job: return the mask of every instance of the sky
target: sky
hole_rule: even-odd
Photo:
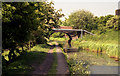
[[[67,18],[68,18],[72,11],[73,13],[74,11],[82,9],[87,10],[93,13],[95,17],[96,16],[99,16],[97,17],[102,16],[104,16],[110,14],[115,15],[115,10],[118,9],[118,3],[120,0],[50,0],[48,1],[53,1],[55,5],[54,4],[55,9],[58,9],[56,10],[61,9],[62,9],[62,13],[66,14],[64,15],[66,16],[60,19],[62,20],[65,20],[65,17]]]

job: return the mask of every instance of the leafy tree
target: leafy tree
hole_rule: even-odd
[[[120,16],[117,15],[111,18],[111,19],[107,21],[106,26],[108,28],[116,30],[120,30],[118,24],[120,24]]]
[[[71,13],[71,14],[68,19],[68,20],[71,25],[72,26],[74,27],[72,28],[80,29],[84,29],[91,30],[93,25],[93,19],[94,17],[92,13],[88,11],[82,10],[78,10],[78,11]]]
[[[115,15],[107,15],[105,16],[100,16],[99,19],[98,24],[100,27],[103,26],[101,27],[106,26],[106,22],[112,17]]]
[[[2,15],[3,19],[3,27],[2,25],[3,37],[2,35],[3,40],[2,45],[3,43],[3,49],[8,49],[10,50],[9,54],[8,58],[9,56],[9,60],[11,63],[13,58],[14,60],[16,56],[14,50],[15,50],[17,46],[19,46],[23,47],[23,43],[27,42],[28,40],[29,42],[29,37],[32,30],[33,30],[37,27],[34,22],[36,18],[36,14],[31,10],[34,10],[35,9],[33,5],[33,3],[23,2],[25,3],[19,3],[21,2],[17,3],[11,2],[9,3],[3,3],[3,9],[2,13],[3,17]]]
[[[37,42],[41,42],[39,40],[43,41],[43,44],[46,40],[45,39],[46,36],[48,38],[51,32],[51,28],[54,27],[58,27],[57,23],[58,25],[59,18],[63,16],[64,15],[59,12],[62,10],[57,10],[56,12],[53,6],[54,5],[51,1],[50,3],[46,2],[6,2],[2,3],[3,8],[2,13],[3,25],[2,29],[3,37],[2,35],[3,41],[2,40],[3,50],[5,49],[9,49],[10,50],[9,55],[9,60],[11,63],[14,58],[15,60],[16,54],[15,56],[15,51],[18,52],[20,52],[16,50],[18,46],[19,46],[23,47],[25,43],[31,43],[33,40],[35,43],[37,39]]]
[[[94,31],[99,34],[104,33],[105,33],[107,29],[106,28],[106,22],[109,20],[111,20],[109,19],[115,15],[108,15],[104,16],[100,16],[100,17],[95,16],[94,19],[94,27],[92,28],[97,29],[92,31]],[[96,31],[97,31],[98,32],[96,32]]]
[[[52,2],[48,3],[47,3],[43,6],[45,6],[44,10],[42,10],[42,11],[44,15],[43,19],[44,17],[43,22],[41,25],[42,25],[41,28],[42,28],[44,32],[44,36],[47,38],[49,38],[52,32],[51,29],[52,31],[52,27],[59,27],[58,22],[59,24],[59,18],[60,18],[65,15],[60,13],[62,10],[61,9],[56,11],[55,10],[53,6],[55,4]]]

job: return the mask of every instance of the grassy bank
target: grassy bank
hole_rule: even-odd
[[[78,74],[87,75],[85,76],[89,75],[90,71],[89,73],[88,67],[90,66],[85,62],[87,61],[80,60],[81,58],[77,58],[81,55],[78,53],[65,53],[63,48],[61,48],[62,51],[64,55],[68,65],[69,69],[71,75]],[[79,54],[79,55],[78,56],[78,54]],[[85,66],[84,67],[84,65],[85,65]],[[79,60],[78,60],[78,59],[79,59]]]
[[[83,38],[81,39],[77,39],[79,40],[72,41],[72,45],[74,45],[74,47],[79,47],[79,49],[89,49],[89,51],[92,51],[100,53],[100,52],[108,54],[111,58],[112,57],[118,58],[118,57],[120,54],[120,52],[118,52],[118,31],[114,31],[110,30],[105,33],[106,34],[94,35],[95,36],[87,35],[83,36]]]
[[[29,73],[35,69],[32,67],[32,64],[36,63],[37,64],[41,64],[45,58],[49,49],[51,48],[45,44],[39,44],[41,45],[37,45],[32,48],[31,51],[27,51],[26,54],[22,55],[23,56],[19,56],[17,60],[6,67],[5,65],[2,66],[7,68],[4,68],[4,74],[31,74]]]

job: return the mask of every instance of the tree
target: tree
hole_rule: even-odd
[[[120,27],[117,25],[120,24],[120,16],[117,16],[117,15],[111,18],[111,19],[107,21],[106,26],[108,28],[116,30],[120,30]]]
[[[72,26],[69,22],[68,18],[65,18],[65,20],[61,22],[61,26]]]
[[[49,37],[51,30],[52,27],[58,27],[58,22],[59,18],[63,16],[64,15],[59,12],[62,10],[59,10],[55,12],[55,10],[52,2],[48,3],[49,2],[5,2],[2,4],[3,8],[2,15],[3,23],[2,32],[3,34],[2,39],[3,50],[5,49],[9,49],[10,51],[8,57],[9,57],[9,61],[12,62],[13,58],[14,60],[16,56],[14,51],[19,52],[16,50],[18,46],[19,46],[23,47],[25,43],[31,43],[31,41],[41,40],[42,38],[42,41],[45,41],[45,37]]]
[[[98,34],[105,33],[106,32],[106,22],[109,20],[110,20],[111,17],[113,17],[114,15],[106,15],[106,16],[100,16],[100,17],[95,16],[93,20],[94,21],[94,24],[93,24],[94,26],[91,28],[94,29],[93,32],[96,32],[97,31]],[[95,30],[96,30],[96,31]]]
[[[84,29],[91,30],[93,25],[93,20],[94,16],[91,12],[83,10],[78,10],[78,11],[71,13],[71,14],[68,19],[69,22],[72,27],[73,25],[73,28],[78,29]]]
[[[52,27],[59,27],[58,23],[59,25],[59,18],[60,18],[65,15],[60,12],[63,10],[60,9],[56,11],[55,10],[53,6],[55,4],[52,2],[48,3],[48,2],[44,4],[44,10],[40,11],[43,13],[44,17],[42,17],[43,19],[42,18],[43,21],[41,25],[42,25],[41,28],[42,28],[44,32],[44,36],[47,38],[49,38],[52,32],[51,29],[52,31]]]
[[[106,26],[107,21],[112,17],[114,17],[114,15],[107,15],[105,16],[100,16],[99,19],[98,24],[101,28],[102,27]]]
[[[3,3],[3,9],[2,13],[3,21],[2,31],[3,35],[2,37],[3,41],[2,40],[3,49],[9,49],[10,51],[8,56],[9,58],[9,60],[11,63],[16,56],[15,53],[14,49],[15,50],[17,46],[19,46],[23,47],[23,45],[24,43],[29,41],[29,38],[30,34],[32,31],[33,30],[37,28],[37,25],[35,25],[35,22],[34,22],[36,18],[36,15],[33,10],[35,9],[33,5],[33,3],[23,2],[24,3],[19,2],[17,3],[13,2],[13,3],[11,2],[7,2],[9,3]]]

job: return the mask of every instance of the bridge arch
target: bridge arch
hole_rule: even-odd
[[[70,48],[71,46],[71,44],[72,38],[70,34],[71,33],[65,32],[60,32],[65,34],[69,37],[68,44]],[[55,33],[58,33],[54,31],[51,33],[51,35]]]
[[[72,39],[71,33],[76,32],[77,32],[77,35],[75,35],[79,37],[77,38],[81,37],[82,39],[84,32],[85,34],[85,32],[89,34],[94,35],[93,33],[86,31],[88,30],[78,29],[73,29],[69,28],[71,29],[66,28],[68,29],[62,28],[56,28],[58,29],[54,28],[53,29],[52,28],[53,32],[52,34],[56,32],[61,32],[66,34],[69,38],[68,42],[69,46],[70,47],[71,47],[71,43]],[[66,27],[66,26],[65,25],[65,27]]]

